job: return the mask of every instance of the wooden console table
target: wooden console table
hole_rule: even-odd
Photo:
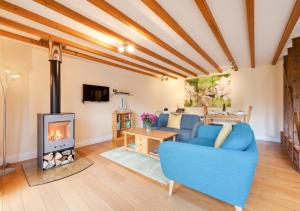
[[[247,119],[248,115],[206,115],[205,118],[205,124],[210,124],[215,122],[216,121],[222,121],[239,122],[247,122]]]
[[[218,114],[208,114],[207,109],[205,109],[205,124],[211,124],[215,122],[213,121],[223,121],[238,122],[242,122],[249,123],[252,111],[252,106],[249,106],[248,113],[243,115],[238,115],[230,114],[226,115]]]

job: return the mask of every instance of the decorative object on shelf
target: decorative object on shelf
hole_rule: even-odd
[[[224,102],[222,110],[224,112],[226,112],[226,106]]]
[[[3,66],[0,70],[0,83],[2,88],[3,98],[3,155],[2,168],[0,171],[0,176],[3,176],[11,173],[15,171],[15,168],[7,167],[6,159],[6,155],[7,135],[7,100],[9,92],[15,81],[21,77],[20,74],[11,71],[10,69]]]
[[[125,104],[127,104],[125,99],[126,98],[122,97],[120,102],[119,111],[122,112],[126,112],[127,108],[127,105]]]
[[[198,107],[207,106],[220,107],[224,104],[227,106],[231,106],[231,74],[225,74],[221,75],[218,75],[201,77],[197,78],[187,79],[185,82],[185,96],[184,107]]]
[[[123,131],[134,127],[134,116],[133,112],[121,112],[117,111],[112,113],[112,137],[113,141],[115,141],[119,138],[123,138],[122,130]]]
[[[157,116],[153,114],[149,113],[142,113],[141,118],[141,119],[146,127],[146,131],[149,132],[151,131],[151,127],[153,123],[154,124],[157,120]]]
[[[177,108],[176,113],[181,113],[179,114],[184,113],[185,113],[185,108]]]
[[[134,95],[128,92],[118,91],[117,89],[113,89],[113,95],[125,95],[132,96]]]
[[[126,100],[126,96],[132,96],[134,95],[128,92],[120,91],[116,90],[118,89],[113,89],[113,94],[111,96],[117,95],[121,95],[122,96],[120,101],[119,112],[127,112],[128,110]]]
[[[118,51],[121,53],[125,53],[123,52],[128,53],[126,52],[130,53],[133,53],[135,51],[135,47],[131,44],[127,43],[123,43],[122,45],[118,47]]]
[[[177,106],[176,113],[180,113],[180,114],[185,112],[185,108],[180,108],[177,102]]]

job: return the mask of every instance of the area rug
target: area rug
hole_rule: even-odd
[[[118,148],[101,153],[100,155],[127,168],[139,173],[149,178],[161,183],[165,185],[169,184],[169,179],[166,178],[163,173],[160,165],[160,161],[151,157],[146,156],[142,154],[127,150],[123,147],[119,147],[121,148]]]

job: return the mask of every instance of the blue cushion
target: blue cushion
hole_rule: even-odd
[[[167,126],[169,114],[161,113],[163,114],[160,114],[158,118],[157,125],[159,127],[166,127]]]
[[[207,138],[196,138],[192,139],[188,142],[191,144],[200,145],[209,147],[213,147],[215,142],[215,139]]]
[[[232,131],[221,146],[222,149],[226,149],[243,151],[247,149],[250,145],[254,138],[254,134],[252,130],[248,124],[244,123],[239,123],[234,126]]]
[[[178,132],[176,131],[180,129],[171,128],[163,127],[159,127],[159,130],[166,131]]]
[[[159,130],[168,131],[177,133],[176,140],[176,141],[178,140],[185,141],[189,141],[191,139],[192,131],[192,130],[181,129],[169,128],[165,127],[161,127],[160,129],[159,127]]]
[[[177,139],[181,140],[186,141],[190,140],[192,135],[192,130],[185,129],[181,129],[178,133],[177,135]]]
[[[185,114],[183,115],[182,116],[181,123],[181,127],[179,128],[184,129],[192,130],[195,124],[196,124],[200,121],[200,117],[197,115]]]
[[[219,133],[222,128],[222,126],[210,125],[201,125],[200,127],[199,125],[198,133],[197,137],[202,139],[203,138],[211,139],[215,140],[217,137]]]

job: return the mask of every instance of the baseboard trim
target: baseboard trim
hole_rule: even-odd
[[[105,142],[112,139],[112,135],[103,135],[105,136],[100,136],[86,140],[82,140],[76,141],[75,148],[81,147],[94,144]],[[10,163],[14,163],[23,161],[33,159],[37,157],[37,152],[35,151],[30,151],[32,152],[27,152],[17,155],[12,155],[7,157],[7,162]],[[0,157],[0,164],[2,164],[2,157]]]
[[[33,152],[28,152],[17,155],[12,155],[7,157],[7,162],[10,163],[14,163],[27,160],[33,159],[37,157],[37,152],[35,151],[31,151]],[[0,163],[2,164],[2,156],[0,159],[1,159]]]
[[[270,137],[258,136],[257,135],[256,140],[263,141],[271,142],[275,142],[279,143],[280,141],[280,137]]]

